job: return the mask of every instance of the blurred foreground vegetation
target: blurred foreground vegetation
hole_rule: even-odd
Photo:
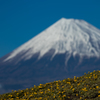
[[[95,69],[93,72],[89,72],[86,74],[85,72],[83,76],[79,77],[74,76],[74,78],[69,78],[62,80],[60,80],[44,84],[41,84],[37,86],[34,85],[34,87],[27,89],[29,88],[27,88],[23,90],[19,90],[17,91],[15,90],[10,93],[8,93],[0,95],[0,100],[100,100],[100,72],[99,70],[95,71]]]

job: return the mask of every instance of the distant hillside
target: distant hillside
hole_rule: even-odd
[[[60,80],[44,84],[41,84],[37,86],[34,85],[34,87],[27,89],[29,88],[27,88],[23,90],[19,90],[17,91],[15,90],[10,93],[8,93],[0,95],[0,100],[100,100],[100,72],[99,70],[95,71],[95,69],[93,72],[89,72],[86,74],[85,72],[83,76],[79,77],[74,76],[74,78],[69,78],[62,80]]]

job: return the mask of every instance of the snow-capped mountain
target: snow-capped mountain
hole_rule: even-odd
[[[3,91],[0,93],[4,93],[12,90],[13,89],[23,89],[27,87],[31,87],[38,84],[52,81],[70,77],[83,75],[85,71],[86,72],[100,69],[100,30],[86,22],[84,20],[70,19],[61,18],[60,20],[59,20],[48,28],[24,44],[7,55],[6,55],[0,59],[0,89]]]
[[[39,57],[40,58],[45,54],[51,49],[54,49],[55,51],[53,55],[52,56],[53,58],[56,54],[61,53],[65,53],[67,50],[70,54],[72,53],[74,57],[77,54],[81,55],[80,56],[84,55],[91,56],[100,56],[100,30],[94,27],[86,22],[82,20],[78,20],[70,19],[61,18],[61,19],[42,32],[38,35],[30,40],[26,43],[13,51],[10,56],[5,59],[4,61],[6,61],[12,59],[17,55],[22,52],[26,52],[28,49],[29,51],[23,55],[19,60],[24,59],[26,60],[31,58],[35,53],[40,52]]]

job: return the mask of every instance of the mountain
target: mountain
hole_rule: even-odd
[[[10,53],[6,55],[0,59],[0,93],[4,93],[9,92],[12,90],[16,90],[21,89],[32,87],[33,85],[37,85],[41,83],[43,84],[44,83],[62,79],[75,76],[80,76],[84,74],[86,72],[96,70],[100,70],[100,30],[86,22],[84,20],[70,19],[61,18],[60,20],[59,20],[48,28],[36,36]]]

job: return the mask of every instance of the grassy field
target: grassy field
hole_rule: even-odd
[[[34,85],[34,87],[27,89],[29,88],[27,88],[23,90],[19,90],[17,91],[15,90],[10,93],[8,93],[0,95],[0,100],[100,100],[100,72],[99,70],[95,71],[95,69],[93,72],[89,72],[86,74],[85,72],[83,76],[79,77],[74,76],[74,78],[69,78],[62,80],[60,80],[44,84],[41,84],[37,86]]]

